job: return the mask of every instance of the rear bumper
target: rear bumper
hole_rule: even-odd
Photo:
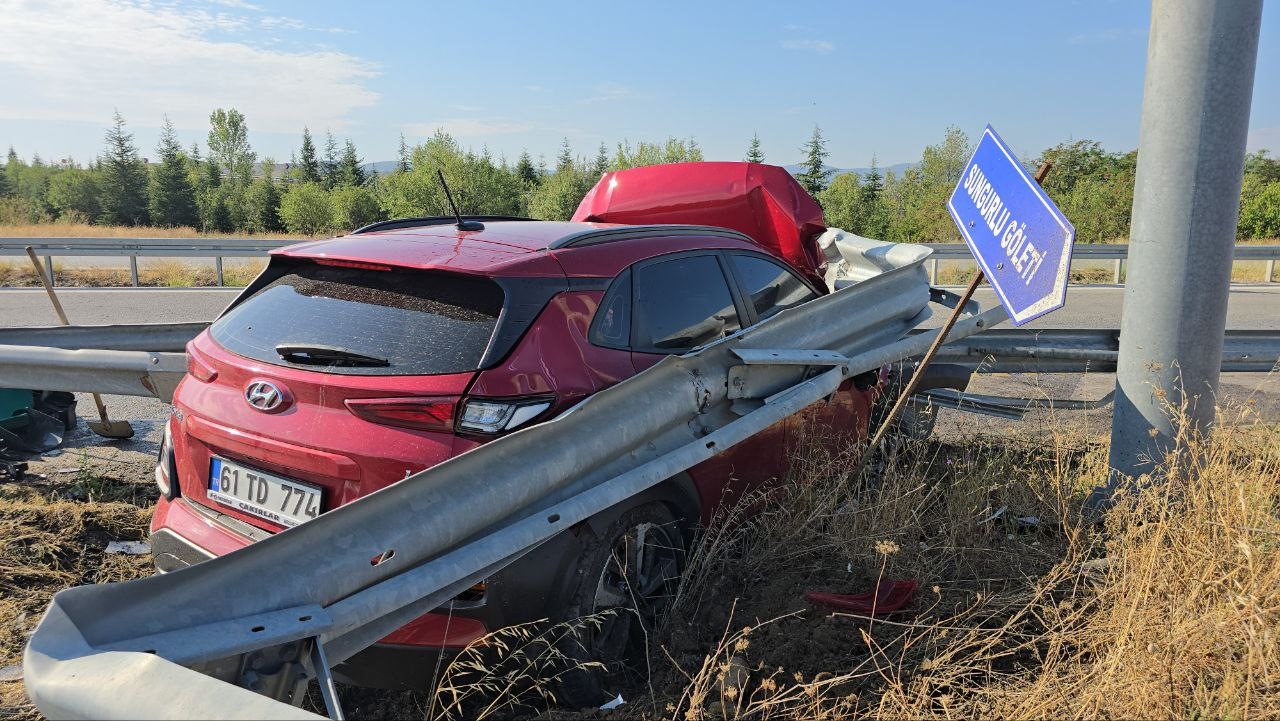
[[[473,601],[454,600],[451,609],[425,614],[389,635],[383,640],[335,667],[334,672],[347,683],[378,688],[423,688],[462,648],[487,634],[492,629],[557,616],[562,592],[558,585],[572,578],[577,545],[575,533],[567,532],[528,554],[524,559],[489,579],[483,597]],[[233,551],[271,535],[210,508],[179,497],[171,501],[159,500],[151,526],[151,542],[157,571],[164,573],[178,570]]]
[[[196,564],[214,557],[212,554],[168,529],[161,529],[152,533],[150,540],[154,564],[160,573],[165,573]]]

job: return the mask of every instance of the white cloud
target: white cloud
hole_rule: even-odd
[[[800,39],[788,39],[781,42],[782,47],[786,49],[811,51],[826,54],[831,52],[836,48],[832,42],[824,40]]]
[[[374,64],[347,53],[325,50],[285,52],[238,41],[210,39],[212,32],[239,33],[249,24],[243,17],[125,0],[64,0],[37,4],[14,0],[0,0],[0,77],[4,77],[5,91],[0,100],[0,117],[12,119],[107,122],[116,107],[132,125],[157,126],[164,113],[182,128],[205,128],[213,108],[233,106],[245,113],[252,131],[298,132],[303,125],[340,130],[349,125],[348,114],[352,109],[374,105],[379,96],[364,84],[378,73]],[[255,9],[246,3],[226,0],[220,4]]]
[[[452,118],[440,121],[421,123],[411,123],[403,126],[404,134],[414,136],[428,136],[442,129],[447,133],[458,138],[470,138],[488,136],[514,134],[530,131],[534,127],[532,123],[498,118],[481,119],[467,118]]]
[[[582,104],[592,104],[617,100],[621,99],[632,94],[632,89],[622,84],[610,81],[598,84],[594,89],[595,94],[579,101]]]
[[[256,11],[260,11],[263,9],[256,5],[251,4],[242,0],[211,0],[214,4],[243,10]]]

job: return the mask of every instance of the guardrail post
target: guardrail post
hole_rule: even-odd
[[[1270,259],[1266,261],[1264,282],[1269,283],[1273,282],[1275,269],[1275,259]]]
[[[930,263],[930,281],[931,285],[937,285],[938,281],[939,264],[940,262],[938,258],[933,258]]]
[[[215,263],[216,285],[219,286],[224,286],[223,265],[223,259],[220,257],[215,257]]]
[[[139,281],[137,255],[129,255],[131,276],[131,282],[133,287],[139,287]]]
[[[1113,284],[1119,285],[1121,281],[1123,265],[1123,259],[1116,259],[1114,265]]]
[[[51,286],[56,285],[53,267],[52,258],[51,256],[45,256],[44,260],[45,272]]]

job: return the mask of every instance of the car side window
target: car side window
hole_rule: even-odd
[[[759,320],[764,320],[782,311],[819,297],[814,291],[793,273],[777,263],[759,256],[733,254],[731,260],[747,295],[747,303],[754,307]]]
[[[632,334],[633,348],[638,351],[660,353],[681,353],[726,336],[740,329],[741,325],[733,299],[719,262],[713,254],[681,257],[633,268],[634,300],[632,311]]]
[[[624,349],[630,347],[632,287],[630,270],[626,270],[611,284],[595,314],[589,333],[589,339],[594,345],[611,348]]]

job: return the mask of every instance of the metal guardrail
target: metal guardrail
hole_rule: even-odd
[[[25,255],[25,248],[30,245],[44,260],[47,275],[53,283],[53,257],[128,257],[130,265],[131,282],[134,287],[139,286],[138,257],[193,257],[214,259],[217,285],[224,286],[223,257],[261,257],[273,249],[303,242],[298,240],[277,240],[242,238],[103,238],[83,237],[69,238],[47,237],[0,238],[0,256]]]
[[[1118,354],[1120,331],[1116,329],[1055,329],[1043,330],[1010,328],[988,331],[980,336],[949,344],[940,351],[936,362],[956,363],[976,366],[977,372],[1044,373],[1115,372]],[[1280,361],[1280,330],[1227,330],[1224,339],[1221,371],[1226,372],[1270,372]]]
[[[41,389],[158,397],[167,402],[185,371],[184,347],[209,323],[184,323],[0,328],[0,387],[33,387]],[[977,373],[1057,373],[1114,372],[1118,351],[1119,329],[1050,329],[1010,328],[988,331],[974,338],[949,342],[939,353],[938,362],[969,366]],[[1222,370],[1226,372],[1269,372],[1280,362],[1280,330],[1228,330],[1224,336]],[[913,334],[930,332],[916,329]]]
[[[1113,263],[1113,283],[1118,285],[1122,282],[1124,267],[1128,257],[1128,244],[1075,244],[1072,256],[1072,261],[1109,261]],[[1268,283],[1274,282],[1276,261],[1280,256],[1280,245],[1236,245],[1234,248],[1233,261],[1265,261],[1263,282]],[[935,251],[929,262],[930,280],[935,286],[938,282],[939,265],[943,261],[973,260],[970,250],[963,244],[927,244]]]
[[[903,337],[928,316],[927,249],[872,244],[863,259],[878,275],[784,312],[764,322],[684,356],[671,356],[636,376],[592,396],[553,420],[517,431],[233,553],[169,574],[129,582],[72,588],[58,593],[28,642],[23,665],[27,693],[47,718],[317,718],[284,702],[305,691],[307,678],[318,678],[331,717],[340,717],[329,669],[559,533],[715,455],[831,394],[849,377],[925,351],[938,331]],[[951,333],[960,340],[1006,318],[999,306],[975,317],[976,304]]]
[[[201,257],[214,259],[218,286],[224,285],[222,262],[224,257],[260,257],[270,250],[305,241],[238,238],[33,238],[0,238],[0,256],[25,255],[25,247],[30,244],[44,260],[47,272],[52,279],[52,258],[57,257],[129,257],[132,286],[139,286],[137,261],[139,257]],[[1073,253],[1073,261],[1109,261],[1114,264],[1113,283],[1120,284],[1128,254],[1128,244],[1076,244]],[[1280,245],[1236,245],[1234,253],[1234,261],[1265,261],[1264,282],[1274,282],[1276,261],[1280,258]],[[937,285],[939,266],[942,261],[972,260],[971,253],[964,244],[923,244],[935,251],[929,262],[930,283]]]

